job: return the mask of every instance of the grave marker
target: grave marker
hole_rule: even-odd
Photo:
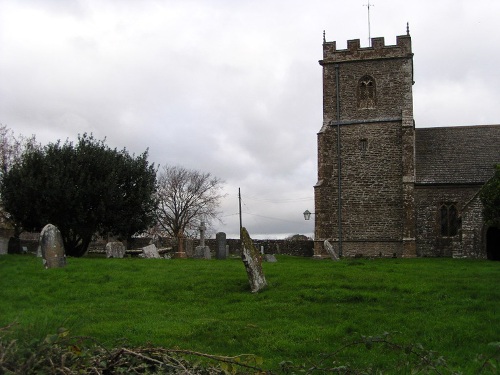
[[[109,258],[123,258],[125,254],[125,247],[123,243],[118,241],[114,241],[112,242],[108,242],[105,247],[106,251],[106,257]]]
[[[0,255],[8,254],[8,246],[9,240],[8,238],[0,237]]]
[[[152,244],[142,248],[143,252],[143,257],[146,258],[160,258],[160,256],[155,245],[153,244]]]
[[[201,224],[199,228],[200,234],[200,245],[195,248],[195,252],[194,257],[197,258],[207,259],[211,259],[211,254],[210,250],[208,246],[205,246],[205,233],[206,227],[204,222],[201,222]]]
[[[338,255],[337,255],[333,246],[326,240],[324,242],[324,247],[327,252],[330,256],[332,260],[338,261],[339,259]]]
[[[242,248],[243,248],[242,255],[242,260],[245,266],[251,289],[252,293],[256,293],[263,289],[267,286],[267,282],[264,275],[262,268],[262,259],[261,255],[254,245],[245,227],[241,228]]]
[[[220,232],[219,231],[216,235],[216,241],[217,245],[216,250],[216,258],[220,260],[226,259],[228,254],[227,254],[226,233]]]
[[[40,237],[39,245],[43,259],[43,263],[46,269],[50,268],[54,268],[63,267],[66,265],[66,258],[65,253],[64,246],[61,234],[57,227],[51,224],[47,224],[42,230]]]

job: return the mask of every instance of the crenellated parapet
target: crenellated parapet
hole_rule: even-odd
[[[348,40],[347,45],[347,49],[342,49],[338,50],[336,46],[336,41],[328,42],[323,42],[323,60],[320,60],[320,65],[340,62],[381,59],[402,58],[407,58],[412,56],[411,38],[410,35],[397,36],[397,41],[396,45],[385,45],[385,41],[383,37],[371,38],[371,47],[361,47],[359,39]]]

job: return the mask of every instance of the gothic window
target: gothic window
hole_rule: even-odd
[[[366,153],[368,148],[368,143],[367,139],[360,139],[359,144],[359,148],[362,156],[363,154],[363,157]]]
[[[376,87],[375,80],[370,75],[365,75],[359,80],[358,85],[358,109],[370,109],[375,108],[376,100]]]
[[[460,225],[460,219],[458,215],[458,211],[456,207],[456,204],[452,203],[443,203],[440,208],[440,220],[441,236],[446,237],[451,237],[457,235]]]

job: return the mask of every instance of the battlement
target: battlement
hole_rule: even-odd
[[[410,35],[397,36],[397,41],[396,45],[385,45],[384,37],[371,38],[371,47],[360,47],[360,39],[347,40],[347,49],[336,50],[336,41],[323,43],[323,58],[320,62],[321,65],[331,63],[350,61],[367,60],[377,59],[410,57],[412,56],[411,39]]]

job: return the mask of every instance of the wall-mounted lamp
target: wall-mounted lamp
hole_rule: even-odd
[[[315,213],[311,213],[309,210],[305,210],[307,211],[304,211],[303,216],[304,214],[304,219],[306,220],[310,220],[311,215],[315,215]]]

